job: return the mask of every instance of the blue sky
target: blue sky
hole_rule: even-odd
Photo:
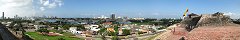
[[[40,16],[38,14],[50,16],[65,17],[97,17],[102,15],[109,16],[113,13],[117,15],[117,16],[136,17],[155,18],[180,18],[183,14],[185,12],[186,8],[189,8],[189,12],[191,13],[202,14],[206,14],[218,12],[223,12],[229,15],[231,15],[232,18],[239,18],[240,15],[237,13],[240,13],[240,0],[60,0],[56,2],[53,0],[43,0],[43,4],[42,1],[38,2],[34,2],[33,6],[35,6],[32,8],[36,10],[35,11],[33,15]],[[36,4],[40,4],[39,3],[43,5],[35,5]],[[50,4],[53,2],[55,3],[52,3],[53,5]],[[60,5],[55,5],[57,4],[59,4]],[[50,2],[48,3],[47,1],[48,1]],[[37,0],[33,0],[35,1]]]
[[[94,17],[103,15],[108,16],[113,13],[117,14],[117,16],[137,17],[141,17],[158,18],[177,18],[181,17],[184,12],[187,9],[185,8],[189,8],[189,12],[192,12],[197,14],[214,13],[219,11],[220,12],[226,12],[239,13],[240,9],[239,4],[240,1],[234,0],[64,0],[64,4],[63,6],[58,8],[54,10],[55,12],[56,13],[51,13],[52,11],[48,11],[50,12],[50,14],[62,17]]]

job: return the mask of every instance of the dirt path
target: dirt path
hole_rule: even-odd
[[[166,31],[162,33],[157,35],[157,36],[153,38],[153,40],[157,40],[162,38],[166,38],[168,35],[165,34],[170,34],[171,32],[171,30],[167,30],[170,29],[171,29],[178,26],[175,24],[171,26],[169,26]]]

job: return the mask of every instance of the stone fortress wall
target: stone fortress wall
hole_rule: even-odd
[[[188,17],[185,17],[180,23],[180,24],[185,25],[181,27],[185,27],[187,31],[190,31],[195,28],[205,26],[224,26],[232,24],[231,18],[229,16],[225,15],[222,15],[225,13],[216,12],[218,13],[210,14],[204,14],[200,15],[194,14],[193,13],[188,15]]]

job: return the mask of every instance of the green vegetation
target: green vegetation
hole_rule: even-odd
[[[85,25],[75,25],[77,28],[77,30],[84,30],[85,32],[86,28],[83,26]]]
[[[147,19],[143,20],[128,20],[132,22],[132,24],[145,25],[154,25],[152,24],[157,25],[159,25],[166,26],[166,27],[171,25],[174,24],[178,23],[182,20],[180,19],[159,19],[161,20],[153,19]]]
[[[119,40],[117,36],[113,36],[112,39],[113,40]]]
[[[130,35],[130,30],[126,29],[124,29],[122,30],[124,35]]]
[[[77,38],[69,37],[71,36],[67,33],[63,33],[64,36],[46,36],[39,34],[36,32],[28,32],[24,33],[26,34],[35,40],[85,40],[82,38]]]
[[[240,24],[240,19],[232,19],[232,22],[238,24]]]
[[[53,32],[62,34],[64,33],[66,33],[61,30],[49,30],[49,32]]]
[[[167,28],[168,27],[161,27],[159,28],[156,29],[159,30]]]
[[[72,25],[66,24],[60,27],[63,28],[65,30],[67,30],[71,27],[77,27],[77,30],[85,30],[87,29],[83,26],[85,25]]]
[[[143,34],[145,32],[138,31],[138,34]]]
[[[40,32],[44,32],[48,33],[50,31],[46,29],[39,29],[36,31]]]
[[[65,30],[69,29],[70,27],[70,25],[64,25],[61,27]]]
[[[108,35],[111,36],[117,36],[117,32],[108,32]]]
[[[59,27],[57,26],[51,26],[55,28],[53,29],[59,29]]]
[[[105,37],[107,34],[107,28],[101,28],[98,32],[100,35],[102,40],[106,40],[106,37]]]

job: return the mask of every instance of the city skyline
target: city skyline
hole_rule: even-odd
[[[238,0],[195,0],[4,0],[0,0],[0,12],[5,12],[5,16],[8,17],[12,17],[16,15],[23,16],[41,16],[45,15],[50,16],[64,17],[69,18],[94,17],[98,17],[102,15],[109,16],[114,13],[116,16],[129,17],[135,17],[154,18],[178,18],[182,17],[183,14],[187,8],[189,9],[189,13],[204,14],[209,14],[218,12],[222,12],[226,14],[231,16],[231,18],[239,18],[239,14],[238,14],[240,10],[240,6],[238,5],[240,1]]]

